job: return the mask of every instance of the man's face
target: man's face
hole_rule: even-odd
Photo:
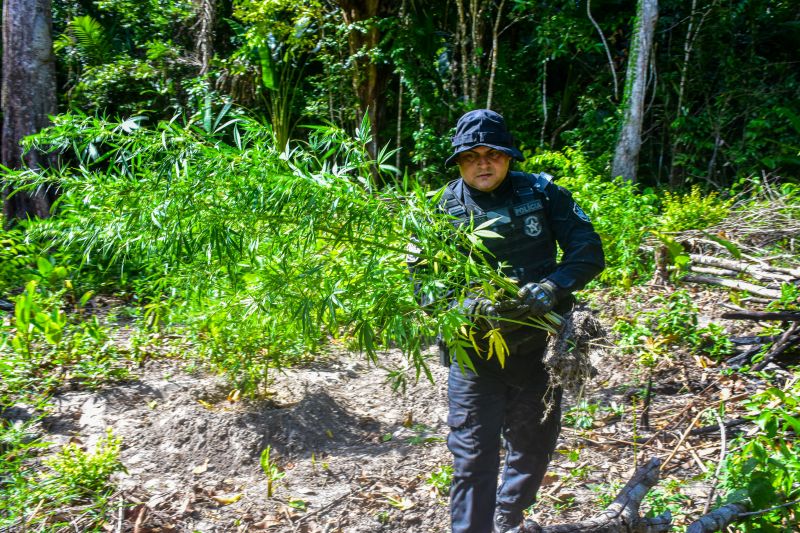
[[[484,146],[479,146],[458,155],[457,162],[463,180],[471,187],[484,192],[491,192],[501,184],[507,175],[511,158],[503,152]]]

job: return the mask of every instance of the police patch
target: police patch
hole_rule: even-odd
[[[542,202],[539,200],[536,200],[519,205],[513,207],[513,211],[515,216],[520,216],[538,210],[542,208]]]
[[[542,226],[538,216],[532,215],[525,218],[524,223],[524,233],[530,237],[537,237],[541,234],[542,230]]]
[[[590,218],[589,217],[580,207],[577,203],[574,203],[573,211],[577,217],[586,222],[590,222]]]

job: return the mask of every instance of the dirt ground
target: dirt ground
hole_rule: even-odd
[[[116,479],[125,511],[108,523],[108,531],[163,532],[216,532],[268,530],[278,532],[440,532],[449,531],[447,498],[427,480],[451,459],[446,447],[446,370],[432,361],[433,383],[423,380],[395,393],[387,383],[387,369],[373,366],[356,353],[319,358],[314,364],[276,374],[269,400],[255,402],[230,398],[231,388],[220,378],[195,369],[186,361],[174,358],[148,361],[132,381],[95,392],[65,392],[55,398],[55,408],[43,425],[55,446],[76,440],[90,449],[109,426],[124,441],[121,459],[127,471]],[[639,422],[640,413],[633,409],[647,382],[646,372],[617,350],[608,336],[593,355],[598,374],[583,393],[585,401],[609,407],[598,412],[589,429],[575,429],[565,424],[554,459],[534,511],[541,524],[567,523],[594,516],[638,465],[654,456],[665,458],[678,448],[662,473],[662,480],[697,480],[718,459],[719,432],[692,438],[678,449],[679,437],[699,411],[723,399],[752,392],[759,384],[721,376],[719,370],[680,353],[654,369],[649,427]],[[675,498],[678,524],[688,515],[698,516],[711,488],[701,481],[689,481]],[[623,302],[606,295],[596,295],[606,327],[618,316],[630,313],[635,297]],[[283,477],[274,481],[272,497],[258,457],[267,446]],[[697,301],[712,311],[722,296],[697,290]],[[404,362],[398,351],[389,351],[380,359],[387,367]],[[575,396],[566,396],[564,412],[576,403]],[[711,311],[703,318],[717,321]]]

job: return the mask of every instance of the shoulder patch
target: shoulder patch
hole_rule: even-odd
[[[580,207],[577,203],[573,203],[573,211],[577,217],[586,222],[590,222],[590,218],[589,217]]]

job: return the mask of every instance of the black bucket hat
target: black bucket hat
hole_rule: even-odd
[[[515,147],[513,138],[506,128],[503,117],[496,112],[486,109],[477,109],[466,113],[457,121],[456,131],[451,143],[454,148],[453,154],[447,158],[445,165],[450,166],[456,164],[456,159],[459,154],[479,146],[486,146],[503,152],[519,161],[523,161],[525,156]]]

